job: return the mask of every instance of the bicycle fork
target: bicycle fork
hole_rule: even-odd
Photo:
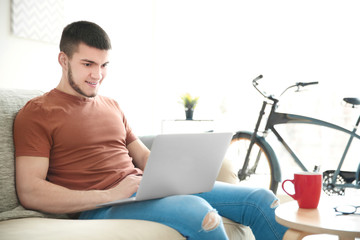
[[[258,130],[264,114],[265,114],[265,110],[267,103],[266,101],[263,101],[262,107],[259,114],[259,118],[258,119],[253,133],[250,140],[250,144],[248,149],[242,169],[238,172],[238,178],[242,181],[246,179],[247,175],[246,171],[248,167],[249,163],[249,159],[251,152],[253,146],[255,142]],[[254,166],[255,167],[251,170],[255,172],[256,168],[257,165],[260,158],[259,154],[258,153],[257,158]]]
[[[332,181],[334,184],[335,187],[336,185],[336,181],[337,177],[340,173],[340,170],[342,166],[349,149],[356,132],[360,122],[360,115],[353,130],[346,146],[346,148],[342,156],[337,168],[334,173],[332,180]],[[359,184],[358,179],[359,179],[360,169],[360,162],[355,176],[356,181],[355,179],[356,184],[355,185]],[[346,187],[351,187],[354,185],[350,184],[346,184]]]

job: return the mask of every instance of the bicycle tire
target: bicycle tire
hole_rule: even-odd
[[[257,136],[253,147],[251,152],[250,159],[248,167],[246,171],[247,175],[246,179],[241,181],[239,177],[239,184],[251,187],[257,187],[270,189],[272,191],[276,194],[278,188],[278,184],[281,178],[280,173],[280,169],[278,165],[277,159],[273,159],[275,155],[273,150],[270,145],[266,143],[264,139]],[[233,137],[225,157],[231,162],[233,167],[237,175],[241,169],[243,165],[250,142],[252,133],[251,132],[239,131]],[[254,174],[251,171],[254,165],[256,157],[255,156],[259,153],[261,154],[259,162]],[[276,177],[275,171],[278,171]]]

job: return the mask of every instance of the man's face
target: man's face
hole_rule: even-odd
[[[68,90],[70,94],[82,97],[87,97],[89,98],[94,97],[97,95],[100,85],[106,76],[107,71],[108,57],[108,50],[102,50],[92,47],[90,47],[83,43],[80,43],[77,50],[69,61],[67,72],[68,84]]]

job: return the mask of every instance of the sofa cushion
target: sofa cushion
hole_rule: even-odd
[[[13,133],[13,122],[17,113],[27,101],[34,97],[42,94],[42,92],[37,90],[26,90],[4,89],[0,89],[0,167],[0,220],[15,218],[27,217],[44,216],[42,213],[26,210],[21,207],[17,198],[15,187],[15,170],[14,172],[15,165],[14,156]]]
[[[79,220],[57,219],[33,218],[25,218],[23,219],[16,219],[0,222],[0,233],[1,239],[14,240],[24,239],[25,235],[27,240],[61,240],[65,239],[69,240],[74,239],[96,239],[116,240],[114,239],[131,240],[141,239],[152,240],[164,239],[181,240],[186,240],[178,231],[165,225],[158,223],[140,220]],[[235,223],[228,219],[223,218],[225,229],[229,239],[255,240],[250,228]]]
[[[135,220],[80,220],[58,219],[30,218],[26,218],[22,219],[17,219],[0,222],[0,229],[1,239],[16,240],[24,239],[31,240],[70,240],[74,239],[99,240],[141,240],[145,239],[150,240],[166,239],[185,240],[185,238],[177,231],[165,225],[149,221]]]

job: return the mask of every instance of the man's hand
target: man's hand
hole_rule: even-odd
[[[108,190],[110,194],[111,201],[127,198],[131,197],[135,192],[137,192],[142,176],[133,175],[129,175],[123,179],[117,186],[113,188]]]

